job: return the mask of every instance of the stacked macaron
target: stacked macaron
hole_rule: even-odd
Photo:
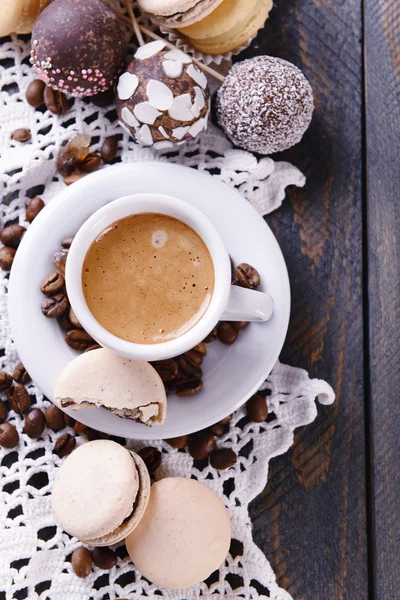
[[[176,29],[189,39],[190,43],[197,49],[204,53],[214,55],[227,53],[240,47],[255,36],[258,30],[264,25],[272,6],[272,0],[139,0],[139,4],[143,11],[147,12],[158,23],[167,27]]]

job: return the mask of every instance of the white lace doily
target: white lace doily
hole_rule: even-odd
[[[184,592],[170,592],[158,589],[140,576],[128,558],[123,543],[117,547],[118,563],[109,572],[94,568],[88,579],[78,579],[71,571],[70,554],[80,544],[56,525],[50,509],[50,492],[56,469],[63,462],[53,452],[54,442],[64,431],[56,433],[46,430],[40,439],[32,440],[24,434],[22,418],[10,411],[9,420],[19,430],[20,442],[18,449],[0,451],[0,596],[10,600],[22,598],[48,600],[99,600],[142,597],[187,600],[202,598],[206,600],[270,598],[276,600],[290,600],[290,595],[277,585],[274,574],[266,558],[253,542],[248,507],[251,500],[263,490],[267,480],[269,459],[287,451],[293,442],[293,430],[313,421],[317,415],[316,398],[325,405],[334,402],[333,390],[323,381],[310,379],[305,371],[278,363],[263,387],[268,399],[270,415],[266,423],[256,424],[248,422],[244,408],[236,412],[228,432],[217,444],[234,448],[239,457],[237,464],[227,471],[218,472],[208,466],[199,471],[187,452],[174,450],[163,442],[151,443],[163,451],[163,462],[157,476],[176,475],[198,478],[214,489],[224,500],[231,513],[234,540],[225,565],[207,581]],[[24,223],[25,205],[29,198],[39,194],[47,203],[65,185],[56,173],[54,157],[63,141],[79,131],[92,135],[92,149],[96,150],[107,136],[119,136],[119,156],[123,162],[139,160],[172,160],[209,172],[242,193],[262,215],[277,208],[283,200],[287,184],[304,185],[305,177],[292,165],[265,158],[258,160],[250,153],[234,149],[218,128],[210,126],[206,134],[171,153],[160,156],[150,150],[138,148],[118,126],[113,108],[100,109],[85,101],[75,100],[73,108],[60,119],[49,113],[36,111],[24,102],[25,90],[33,75],[29,63],[29,43],[15,37],[0,48],[0,150],[1,220],[3,225],[15,220]],[[11,371],[18,358],[12,339],[7,316],[8,275],[0,271],[0,368]],[[11,132],[20,127],[28,127],[32,133],[32,140],[24,145],[11,140]],[[33,383],[27,387],[36,406],[45,408],[49,403]],[[140,446],[129,442],[132,449]]]

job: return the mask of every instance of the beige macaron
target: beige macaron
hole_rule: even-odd
[[[166,416],[167,408],[165,388],[160,377],[154,368],[147,361],[135,361],[121,357],[106,349],[102,348],[82,354],[71,361],[64,369],[57,382],[54,394],[55,399],[63,408],[67,407],[76,410],[84,406],[93,406],[103,407],[120,417],[134,420],[150,426],[164,423]]]
[[[23,34],[32,32],[33,25],[39,14],[52,0],[1,0],[0,5],[0,36],[4,36],[13,33]]]
[[[231,536],[231,526],[228,512],[219,496],[207,486],[193,479],[175,478],[166,478],[153,484],[147,509],[138,526],[125,540],[130,557],[142,575],[158,586],[170,589],[183,589],[202,581],[222,565],[229,551]]]
[[[223,0],[138,0],[138,4],[143,11],[151,15],[154,21],[171,28],[190,25],[205,17],[213,11]]]
[[[65,531],[91,546],[105,546],[119,542],[132,532],[142,518],[148,504],[150,493],[150,478],[145,464],[137,454],[130,452],[122,446],[110,440],[98,440],[82,444],[67,457],[57,474],[52,492],[52,509],[56,520]]]
[[[179,26],[179,31],[187,37],[193,46],[202,52],[213,55],[226,53],[240,47],[255,36],[257,32],[264,24],[272,7],[272,0],[224,0],[221,4],[207,16],[199,21],[188,26]]]

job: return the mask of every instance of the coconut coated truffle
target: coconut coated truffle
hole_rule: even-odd
[[[310,124],[314,107],[312,88],[302,72],[294,65],[280,58],[259,56],[235,64],[230,70],[217,95],[217,115],[219,123],[234,144],[247,150],[263,154],[270,154],[285,150],[298,143]]]

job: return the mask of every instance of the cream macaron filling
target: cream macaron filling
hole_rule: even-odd
[[[154,20],[171,28],[190,25],[210,14],[223,0],[138,0],[140,8],[153,16]]]

